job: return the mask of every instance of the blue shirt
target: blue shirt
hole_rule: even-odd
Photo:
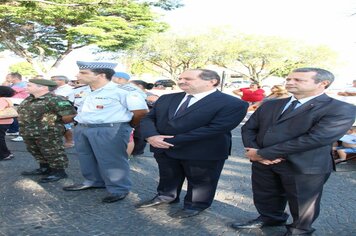
[[[127,122],[131,121],[133,114],[131,111],[148,109],[145,100],[142,95],[135,90],[128,87],[123,87],[113,82],[111,82],[93,92],[89,86],[80,87],[74,96],[74,104],[78,109],[78,114],[75,118],[76,121],[80,123],[90,124],[111,123]]]

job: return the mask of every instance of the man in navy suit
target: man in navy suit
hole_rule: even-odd
[[[311,226],[320,213],[320,203],[323,187],[335,165],[331,153],[333,143],[337,140],[351,127],[355,120],[355,106],[329,97],[324,92],[334,80],[334,75],[328,71],[317,68],[299,68],[291,72],[286,79],[286,89],[294,95],[289,98],[269,101],[262,104],[242,128],[242,136],[244,145],[246,149],[246,155],[252,163],[252,186],[254,203],[260,217],[243,224],[235,223],[230,226],[236,229],[243,229],[260,228],[268,226],[280,226],[286,223],[288,215],[285,211],[287,202],[293,219],[291,224],[287,225],[287,231],[285,235],[311,235],[314,230]]]
[[[225,161],[230,153],[231,145],[231,130],[238,126],[245,116],[248,106],[246,102],[217,90],[220,80],[219,76],[215,71],[201,69],[183,71],[178,80],[178,86],[185,92],[164,95],[159,98],[153,108],[141,122],[141,128],[143,136],[151,146],[151,150],[158,164],[160,177],[156,196],[151,200],[138,204],[140,208],[157,206],[163,204],[178,202],[183,182],[186,178],[188,182],[187,194],[184,199],[184,208],[170,216],[177,218],[184,218],[193,216],[198,214],[212,204],[220,175]]]

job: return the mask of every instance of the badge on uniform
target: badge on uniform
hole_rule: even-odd
[[[105,107],[102,105],[97,105],[96,108],[99,109],[103,109]]]
[[[69,106],[72,104],[68,101],[60,101],[59,103],[58,101],[58,106]]]
[[[74,95],[75,98],[80,98],[85,96],[86,95],[83,90],[82,92],[81,90],[81,92]]]

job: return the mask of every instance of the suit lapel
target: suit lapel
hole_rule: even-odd
[[[317,97],[303,104],[299,107],[290,113],[278,120],[278,122],[283,121],[287,119],[289,119],[299,114],[306,112],[314,107],[320,106],[324,104],[326,102],[330,101],[330,97],[326,96],[328,95],[323,94],[323,95]],[[278,116],[278,118],[282,111],[282,110],[281,110]],[[283,106],[282,106],[282,109],[285,107]],[[285,105],[287,103],[283,104]]]
[[[275,108],[273,114],[273,119],[274,121],[278,121],[279,118],[283,110],[283,109],[289,101],[290,100],[290,96],[289,98],[281,99],[279,101],[279,106],[275,106]]]
[[[220,95],[221,92],[219,90],[208,95],[202,99],[201,99],[192,105],[190,106],[184,111],[178,115],[174,117],[173,117],[176,110],[180,102],[183,98],[185,96],[181,97],[181,98],[174,108],[173,115],[172,114],[173,119],[176,118],[184,116],[189,113],[193,111],[206,104],[208,104],[212,102],[216,97]],[[172,106],[173,108],[173,105]]]
[[[184,97],[185,96],[185,92],[181,92],[183,93],[177,93],[177,97],[176,95],[172,100],[171,104],[169,104],[169,108],[168,113],[169,120],[174,118],[174,115],[178,107],[178,106]]]

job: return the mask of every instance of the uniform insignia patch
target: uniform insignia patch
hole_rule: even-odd
[[[58,104],[58,106],[69,106],[72,104],[68,101],[60,101],[56,104]]]

